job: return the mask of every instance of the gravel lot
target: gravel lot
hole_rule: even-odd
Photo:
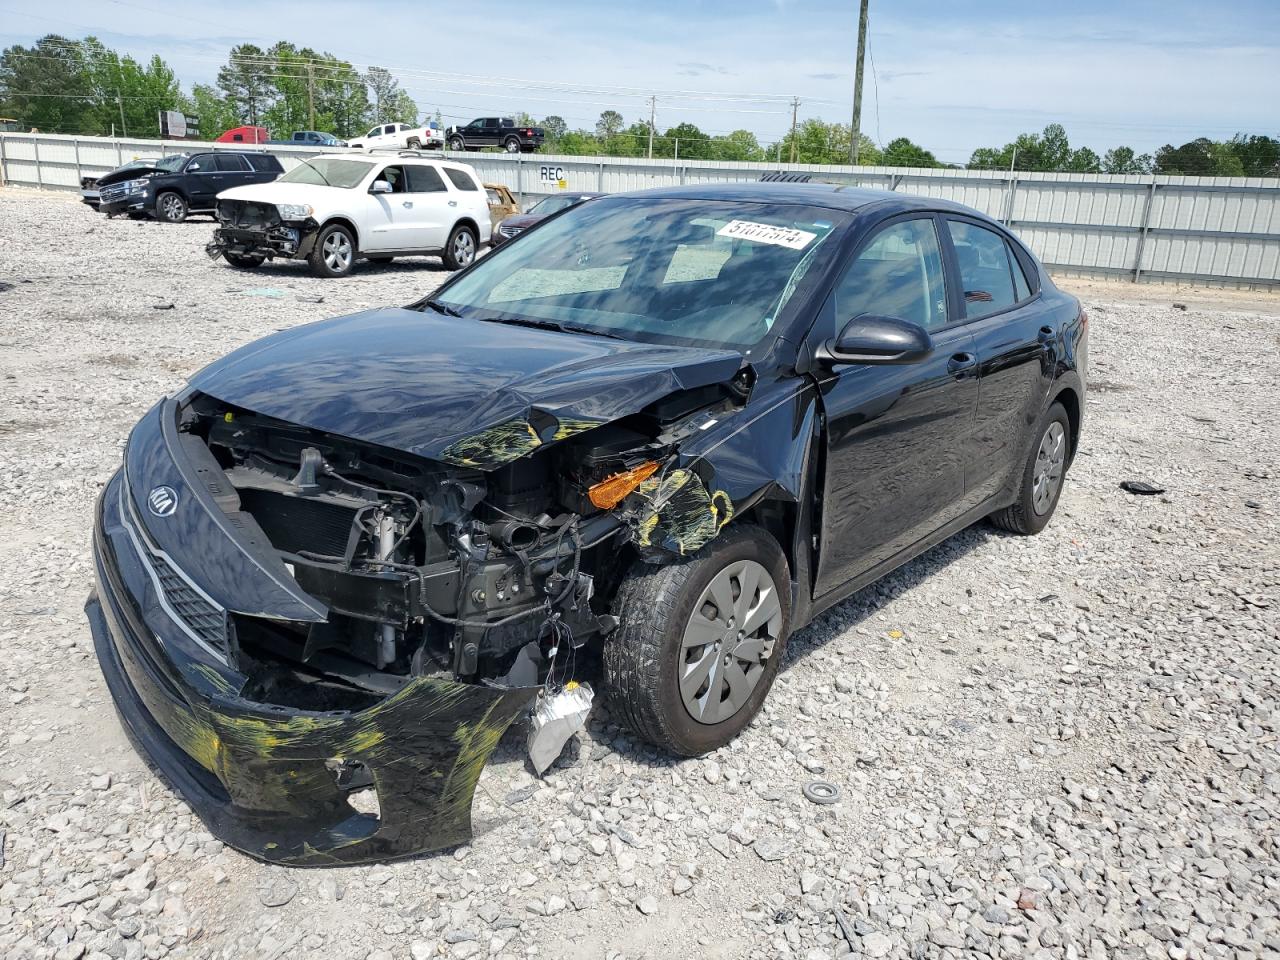
[[[0,846],[0,957],[127,958],[725,957],[1189,957],[1280,958],[1280,390],[1280,297],[1203,292],[1175,310],[1173,288],[1081,284],[1091,315],[1092,378],[1083,444],[1055,519],[1043,536],[1023,540],[981,526],[965,532],[834,610],[791,640],[787,663],[762,717],[738,742],[706,759],[676,762],[631,741],[598,709],[589,731],[542,782],[530,776],[517,734],[508,737],[477,791],[477,837],[471,846],[397,865],[322,871],[271,869],[221,846],[135,755],[118,727],[80,608],[90,587],[89,531],[93,498],[117,465],[126,432],[153,400],[217,355],[276,329],[377,304],[408,302],[446,276],[436,260],[408,260],[336,281],[313,280],[299,264],[241,273],[203,257],[209,220],[174,227],[102,218],[66,197],[0,190]],[[800,789],[818,775],[842,787],[840,803],[818,807]],[[1133,497],[1117,488],[1128,477],[1167,485],[1165,496]]]

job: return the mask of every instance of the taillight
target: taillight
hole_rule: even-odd
[[[534,133],[532,129],[526,129],[525,131],[525,135],[528,136],[532,137]]]

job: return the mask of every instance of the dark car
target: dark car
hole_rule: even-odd
[[[274,181],[283,171],[280,162],[271,154],[221,150],[207,153],[174,155],[155,161],[151,165],[116,171],[98,180],[99,210],[111,216],[123,213],[138,216],[147,215],[163,221],[176,223],[184,221],[190,213],[213,211],[218,193],[232,187]]]
[[[96,211],[99,209],[99,184],[103,182],[115,182],[127,178],[130,171],[152,168],[162,158],[156,157],[138,157],[100,176],[87,175],[80,177],[80,182],[82,201]]]
[[[341,139],[330,133],[318,131],[294,131],[290,139],[280,140],[268,140],[267,144],[280,145],[336,147],[347,147],[347,141]]]
[[[550,216],[584,201],[605,195],[597,192],[567,192],[552,195],[544,198],[533,205],[527,212],[510,216],[501,221],[494,230],[491,243],[496,246],[514,237]]]
[[[219,838],[263,860],[321,865],[402,856],[464,841],[475,778],[510,723],[534,705],[533,726],[587,702],[583,671],[598,662],[612,717],[669,753],[695,756],[725,745],[756,716],[780,666],[788,636],[826,609],[966,526],[989,516],[1002,529],[1032,535],[1049,523],[1081,431],[1088,322],[1077,299],[1058,290],[1027,248],[1000,224],[957,203],[844,187],[764,183],[693,186],[606,197],[570,209],[448,279],[429,299],[287,329],[218,360],[141,419],[98,503],[94,539],[97,588],[86,606],[104,675],[129,731]]]
[[[464,150],[473,151],[488,147],[500,147],[509,153],[532,152],[542,145],[545,135],[543,128],[517,125],[512,118],[489,117],[476,119],[465,125],[456,125],[448,127],[445,132],[445,142],[449,149],[457,151]]]

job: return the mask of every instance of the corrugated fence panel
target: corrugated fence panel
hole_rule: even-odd
[[[765,172],[807,173],[817,179],[956,201],[1009,224],[1047,264],[1059,269],[1168,279],[1280,286],[1280,180],[1256,178],[1153,177],[840,166],[605,157],[468,153],[449,156],[473,166],[483,181],[504,183],[518,195],[523,207],[562,189],[616,193],[673,185],[757,180]],[[81,175],[100,175],[131,159],[210,149],[264,149],[277,156],[286,170],[321,151],[315,148],[74,137],[46,134],[1,134],[0,139],[0,178],[6,183],[48,189],[77,190]]]

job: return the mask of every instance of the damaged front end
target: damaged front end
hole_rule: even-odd
[[[319,226],[307,207],[286,207],[289,218],[283,219],[281,208],[276,204],[246,200],[220,199],[214,209],[218,224],[211,241],[204,249],[211,260],[226,255],[243,258],[288,259],[307,257],[314,242]]]
[[[691,413],[737,409],[746,393],[730,379],[664,395],[629,417],[559,416],[538,408],[444,443],[425,456],[268,416],[193,389],[156,407],[134,428],[123,466],[100,497],[94,540],[98,588],[87,607],[101,664],[127,730],[216,835],[235,848],[267,861],[304,866],[392,859],[454,845],[471,836],[471,799],[479,773],[509,726],[549,693],[574,686],[575,649],[615,628],[608,599],[634,556],[668,560],[696,551],[733,516],[730,496],[679,459],[680,440],[699,430]],[[585,719],[581,688],[563,713],[544,710],[548,740],[532,750],[541,770],[570,732],[563,718]]]

